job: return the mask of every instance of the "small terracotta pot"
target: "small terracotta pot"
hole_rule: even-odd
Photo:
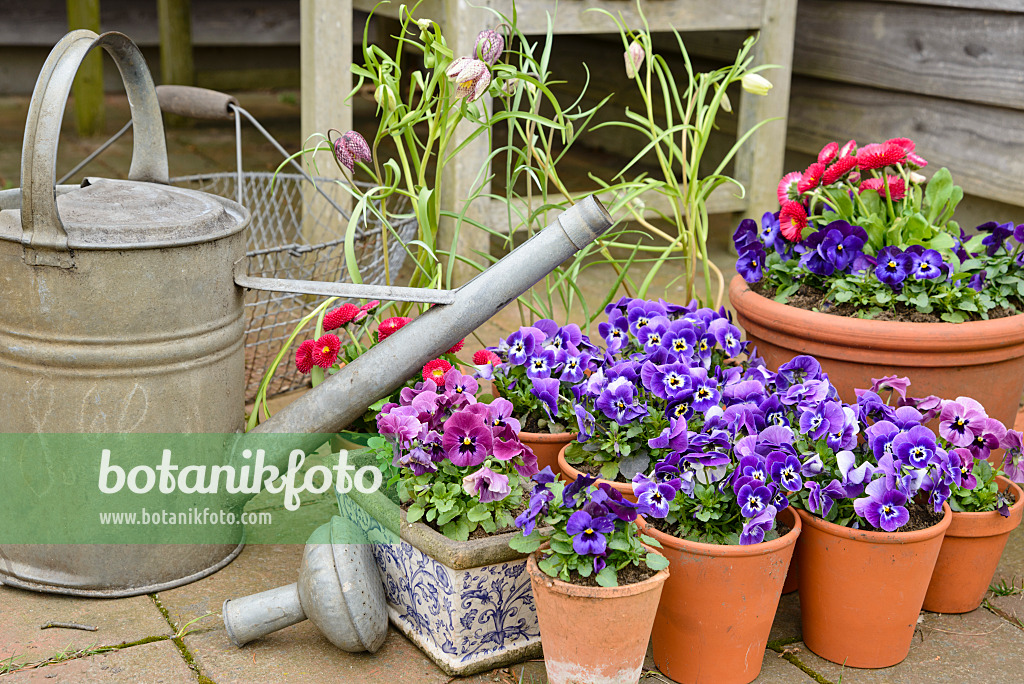
[[[549,684],[635,684],[640,678],[652,627],[664,584],[669,575],[668,568],[641,582],[617,587],[588,587],[571,584],[549,577],[538,568],[536,551],[527,561],[543,646],[545,667]]]
[[[1020,523],[1024,514],[1024,494],[1021,487],[1000,476],[997,480],[1000,490],[1004,490],[1009,486],[1016,499],[1009,516],[1004,518],[997,512],[974,513],[952,512],[952,521],[945,534],[923,605],[924,610],[941,613],[964,613],[977,609],[981,604],[997,568],[1009,535]]]
[[[790,564],[785,582],[783,586],[782,593],[784,595],[790,594],[798,591],[799,573],[799,568],[795,555]]]
[[[785,535],[771,541],[747,546],[706,544],[688,541],[665,534],[641,521],[641,529],[664,546],[661,552],[670,560],[670,572],[655,619],[652,637],[654,660],[659,670],[672,679],[683,684],[747,684],[758,676],[786,574],[801,527],[800,518],[788,507],[778,514],[792,527]]]
[[[569,482],[575,481],[582,473],[571,465],[565,459],[565,446],[563,446],[557,456],[557,461],[563,477]],[[633,491],[632,483],[621,483],[598,478],[595,484],[603,483],[607,483],[622,494],[625,499],[632,502],[637,502],[637,498]]]
[[[858,319],[808,311],[779,303],[753,292],[739,275],[730,284],[730,301],[737,313],[738,323],[771,370],[798,355],[809,354],[817,358],[844,401],[855,403],[854,388],[869,388],[872,379],[894,374],[911,378],[911,395],[919,397],[934,395],[947,399],[963,396],[982,398],[989,415],[1008,425],[1013,425],[1024,386],[1024,318],[1018,316],[960,323],[912,323]]]
[[[924,598],[946,530],[952,519],[952,510],[944,503],[944,516],[940,522],[924,530],[891,533],[851,529],[826,522],[800,509],[803,530],[795,553],[800,566],[799,581],[803,639],[812,652],[832,662],[858,668],[880,668],[895,665],[907,657]]]
[[[522,431],[518,436],[522,443],[530,446],[537,458],[538,467],[541,471],[547,466],[551,467],[553,473],[557,476],[560,472],[560,467],[558,461],[558,452],[577,437],[577,433],[568,432],[551,434],[545,433],[535,433]]]

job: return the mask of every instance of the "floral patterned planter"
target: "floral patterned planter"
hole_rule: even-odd
[[[541,653],[540,634],[525,556],[507,547],[513,533],[458,543],[419,523],[407,524],[404,511],[381,493],[367,495],[353,492],[338,496],[339,511],[363,530],[374,547],[373,551],[384,586],[390,621],[449,675],[467,675],[538,657]]]

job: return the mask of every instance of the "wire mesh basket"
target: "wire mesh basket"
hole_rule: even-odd
[[[344,282],[350,280],[345,258],[344,232],[348,217],[316,192],[313,183],[330,184],[330,179],[308,177],[298,174],[259,172],[243,172],[241,194],[252,216],[247,244],[247,273],[253,276],[329,282]],[[245,297],[245,377],[247,402],[254,398],[266,369],[287,341],[298,322],[325,299],[309,295],[247,290]],[[366,225],[357,231],[354,238],[355,255],[362,281],[369,284],[383,283],[385,274],[380,222],[368,217]],[[238,196],[238,172],[172,177],[173,184],[233,199]],[[297,370],[293,353],[282,361],[267,390],[268,397],[307,386],[310,378]],[[413,240],[418,226],[412,218],[392,225],[401,243]],[[407,252],[393,242],[389,252],[390,274],[398,274]],[[410,212],[409,202],[389,201],[388,214],[401,215]],[[317,242],[310,243],[307,236],[316,236]]]

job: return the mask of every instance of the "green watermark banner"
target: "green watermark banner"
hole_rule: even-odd
[[[335,435],[281,434],[0,434],[0,548],[16,545],[86,544],[187,544],[304,543],[315,529],[338,515],[355,526],[355,537],[374,542],[393,542],[399,527],[399,508],[386,491],[387,463],[379,463],[373,453],[354,444],[338,443]]]

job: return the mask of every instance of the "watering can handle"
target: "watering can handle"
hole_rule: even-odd
[[[64,110],[73,80],[86,54],[96,46],[103,47],[115,62],[123,80],[131,109],[134,133],[133,154],[129,175],[130,180],[168,183],[168,164],[161,112],[152,78],[139,48],[123,33],[109,32],[99,36],[90,30],[75,30],[66,35],[51,51],[37,80],[29,107],[22,152],[21,181],[21,218],[27,263],[68,267],[71,261],[67,246],[67,235],[57,211],[56,196],[56,152]]]

